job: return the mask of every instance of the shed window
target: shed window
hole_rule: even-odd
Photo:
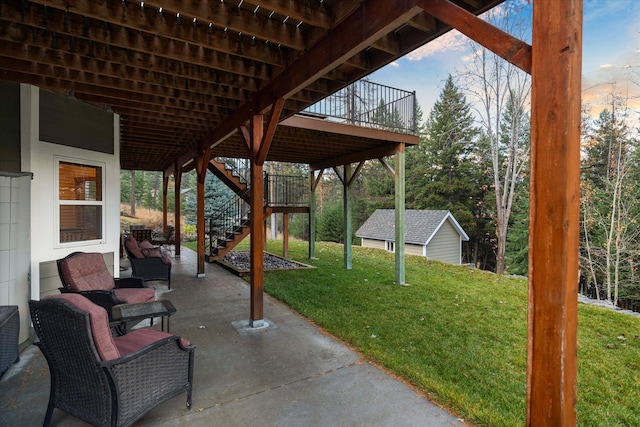
[[[103,222],[104,202],[103,198],[104,186],[104,165],[81,164],[68,161],[58,160],[58,189],[57,193],[58,199],[59,243],[63,244],[76,242],[99,241],[103,240]]]
[[[392,253],[395,252],[395,242],[391,241],[386,241],[385,243],[385,247],[387,251],[392,252]]]

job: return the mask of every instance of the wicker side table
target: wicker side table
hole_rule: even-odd
[[[18,343],[20,323],[19,318],[18,306],[0,306],[0,376],[14,363],[19,360],[19,347]]]
[[[112,308],[112,316],[114,321],[124,324],[127,322],[141,320],[156,317],[161,317],[161,328],[164,332],[164,319],[167,318],[167,328],[166,332],[169,332],[169,317],[176,312],[176,309],[169,300],[157,300],[157,301],[133,304],[125,304],[117,305]]]

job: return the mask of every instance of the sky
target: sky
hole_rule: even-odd
[[[597,116],[603,108],[611,108],[611,91],[627,100],[630,122],[633,127],[640,128],[640,0],[584,0],[583,33],[583,52],[582,87],[583,101],[590,105],[591,116]],[[455,75],[463,72],[470,64],[471,52],[468,38],[454,30],[370,75],[370,81],[410,91],[415,91],[425,119],[439,96],[449,74]],[[503,5],[514,6],[518,20],[530,22],[534,0],[507,0]]]

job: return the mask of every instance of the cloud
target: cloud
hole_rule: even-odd
[[[394,61],[390,63],[387,65],[393,67],[397,68],[400,67],[400,64],[396,61]]]
[[[468,50],[469,46],[469,39],[456,30],[452,30],[408,54],[406,58],[411,61],[420,61],[426,58],[434,56],[438,54],[456,52],[462,52]]]

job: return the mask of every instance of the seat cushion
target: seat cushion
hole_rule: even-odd
[[[79,294],[69,293],[49,296],[45,299],[59,299],[63,300],[75,308],[89,314],[91,328],[94,344],[101,360],[105,361],[120,358],[120,353],[113,339],[109,325],[108,314],[104,308],[95,304],[85,297]]]
[[[114,290],[115,295],[118,300],[123,301],[129,304],[141,303],[153,301],[155,300],[155,289],[151,288],[118,288]]]
[[[115,287],[113,277],[107,268],[102,253],[79,253],[64,259],[60,263],[60,271],[68,288],[75,290],[87,291],[94,290],[109,290]]]
[[[144,250],[147,249],[153,249],[156,247],[146,239],[139,244],[140,251],[144,253]]]
[[[153,247],[155,248],[145,249],[146,248],[141,249],[142,252],[146,259],[147,258],[160,258],[163,263],[169,265],[173,264],[172,263],[171,259],[166,256],[162,251],[161,249],[157,248]]]
[[[125,241],[125,245],[127,250],[131,255],[132,256],[138,259],[140,259],[144,258],[144,256],[140,250],[137,240],[132,236],[134,235],[130,235],[126,237]]]
[[[132,353],[150,344],[172,336],[171,334],[148,328],[136,329],[122,336],[116,337],[114,339],[115,345],[117,346],[118,350],[122,356]]]
[[[171,334],[148,328],[144,328],[131,331],[125,335],[114,338],[114,341],[121,355],[125,356],[153,343],[174,336]],[[184,338],[180,338],[181,344],[185,347],[189,346],[190,342]]]

